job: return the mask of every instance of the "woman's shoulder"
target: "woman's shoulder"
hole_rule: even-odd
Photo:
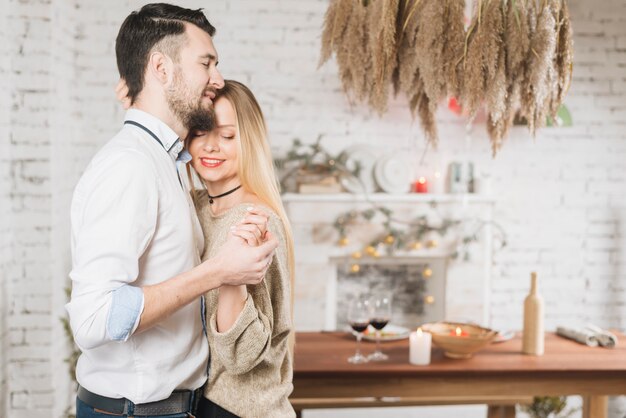
[[[201,209],[208,206],[209,204],[208,192],[203,189],[196,189],[190,191],[190,195],[195,206],[197,210]]]

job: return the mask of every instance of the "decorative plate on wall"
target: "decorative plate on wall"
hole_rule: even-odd
[[[411,169],[410,167],[403,157],[399,156],[396,154],[383,157],[377,161],[374,171],[374,174],[376,182],[382,190],[388,193],[397,194],[407,193],[410,191],[411,179]]]

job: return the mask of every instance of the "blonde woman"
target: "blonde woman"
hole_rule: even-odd
[[[280,196],[268,143],[266,127],[262,111],[250,90],[239,82],[227,80],[215,103],[216,127],[209,132],[197,132],[187,139],[187,148],[192,158],[189,171],[191,181],[195,175],[202,186],[194,189],[192,193],[205,238],[206,245],[203,260],[215,254],[226,240],[232,226],[242,218],[250,205],[265,207],[269,215],[268,230],[281,242],[264,281],[257,285],[224,286],[206,294],[206,316],[210,355],[209,379],[198,409],[198,417],[294,417],[295,413],[288,400],[292,387],[292,298],[294,262],[292,233]],[[248,225],[248,229],[237,234],[252,245],[258,241],[258,233],[256,225]]]

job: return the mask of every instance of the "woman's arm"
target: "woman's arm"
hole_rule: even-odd
[[[268,226],[270,233],[276,236],[280,244],[264,281],[248,293],[244,299],[239,299],[244,295],[235,289],[228,289],[225,295],[221,293],[224,288],[220,289],[219,305],[224,301],[223,297],[233,297],[239,303],[243,303],[243,307],[230,328],[222,332],[220,327],[219,308],[209,320],[210,331],[213,335],[212,351],[220,360],[229,372],[236,374],[243,374],[248,372],[265,359],[270,348],[286,340],[291,330],[290,297],[290,277],[288,269],[286,249],[282,225],[277,218],[271,217]]]

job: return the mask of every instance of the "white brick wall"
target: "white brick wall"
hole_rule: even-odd
[[[11,205],[9,193],[11,168],[10,163],[9,121],[10,99],[8,94],[1,94],[0,99],[0,415],[7,416],[6,408],[7,398],[7,379],[6,368],[8,341],[6,322],[8,299],[6,293],[6,272],[12,256],[12,236],[10,228],[10,217]],[[7,52],[9,41],[9,34],[7,30],[7,20],[8,7],[2,7],[0,11],[0,56],[6,57],[0,61],[0,91],[8,92],[10,83],[9,75],[10,61]]]
[[[0,126],[4,131],[2,146],[2,186],[3,202],[9,203],[7,213],[3,205],[2,262],[3,284],[7,289],[3,304],[6,315],[7,331],[1,339],[8,349],[3,352],[2,378],[8,378],[2,388],[3,416],[18,417],[58,417],[63,415],[70,399],[70,380],[64,359],[67,355],[67,346],[59,318],[63,315],[64,287],[69,269],[69,221],[67,216],[72,189],[77,179],[71,151],[76,131],[72,121],[76,98],[72,91],[75,64],[73,2],[62,0],[43,0],[28,2],[10,1],[4,9],[7,25],[2,25],[3,55],[11,58],[3,61],[8,77],[2,77],[8,101]]]
[[[49,119],[47,98],[49,93],[51,41],[51,15],[52,7],[49,0],[30,4],[26,2],[12,2],[8,14],[9,54],[12,58],[11,67],[10,159],[11,171],[10,188],[12,208],[11,227],[14,235],[13,260],[8,272],[8,361],[7,368],[8,382],[7,389],[8,417],[39,417],[50,416],[50,406],[41,405],[40,398],[52,393],[50,340],[41,334],[50,331],[52,321],[50,302],[41,304],[36,302],[50,300],[52,292],[52,276],[50,272],[50,197],[53,191],[50,181],[50,140],[48,132]],[[45,203],[35,207],[25,203],[33,198]],[[26,269],[27,264],[31,273],[34,266],[41,266],[36,275],[28,275]],[[33,155],[28,151],[38,149]]]
[[[47,99],[50,106],[49,115],[50,120],[49,135],[51,145],[50,166],[50,174],[54,192],[51,197],[50,207],[51,223],[51,256],[52,292],[50,300],[50,310],[52,318],[51,330],[38,335],[31,335],[31,338],[49,338],[51,357],[51,375],[54,391],[38,395],[38,402],[42,407],[51,408],[53,417],[62,416],[67,405],[72,402],[73,392],[70,378],[65,360],[69,346],[63,329],[58,319],[66,315],[64,308],[66,301],[65,287],[69,281],[67,276],[71,266],[70,241],[69,237],[70,225],[68,216],[73,188],[79,176],[75,163],[76,150],[82,139],[79,128],[75,123],[78,102],[74,83],[76,71],[76,26],[74,1],[53,0],[52,27],[51,39],[52,51],[50,70],[54,76],[49,82],[49,94]]]
[[[67,400],[67,382],[62,361],[64,346],[58,326],[64,298],[62,291],[69,268],[67,213],[71,189],[91,156],[118,128],[123,116],[111,93],[117,77],[113,42],[123,18],[144,1],[4,0],[0,12],[0,45],[3,58],[0,62],[0,90],[0,122],[0,289],[5,288],[0,315],[0,335],[8,350],[0,350],[0,416],[12,417],[59,417]],[[497,199],[495,217],[508,232],[508,248],[494,255],[492,324],[498,327],[519,328],[521,307],[531,270],[538,270],[547,307],[547,327],[573,320],[591,321],[606,327],[626,328],[626,165],[626,0],[571,1],[576,48],[574,82],[566,102],[574,117],[574,128],[542,130],[535,141],[522,128],[516,128],[495,161],[491,161],[484,126],[474,125],[471,143],[466,143],[463,122],[443,108],[440,114],[441,145],[438,153],[429,152],[427,157],[448,160],[473,159],[478,169],[492,172]],[[188,1],[178,3],[190,7],[205,7],[218,32],[215,40],[224,76],[246,82],[256,94],[267,117],[274,146],[286,147],[294,137],[311,142],[324,133],[328,147],[337,150],[357,142],[412,149],[416,163],[424,145],[419,126],[411,123],[404,99],[393,100],[386,118],[380,120],[361,107],[351,108],[344,97],[332,62],[317,71],[320,29],[328,0],[238,0]],[[612,403],[612,417],[622,417],[626,411],[624,404]]]

